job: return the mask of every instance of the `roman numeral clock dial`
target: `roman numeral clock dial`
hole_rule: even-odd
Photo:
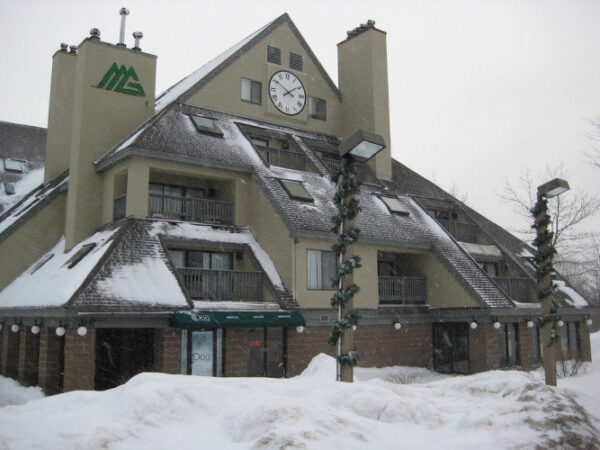
[[[298,115],[304,108],[306,101],[306,94],[304,86],[297,76],[290,72],[286,71],[278,71],[271,76],[269,83],[269,96],[276,108],[284,114],[291,116]]]

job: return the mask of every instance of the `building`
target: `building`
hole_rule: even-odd
[[[354,302],[363,319],[353,335],[363,366],[413,365],[451,373],[471,373],[495,368],[519,366],[529,369],[539,364],[541,351],[535,319],[540,316],[540,305],[535,301],[533,256],[531,248],[391,157],[386,46],[386,34],[371,21],[351,31],[338,46],[339,81],[332,82],[288,15],[282,15],[156,97],[155,92],[156,56],[124,45],[102,42],[96,29],[77,48],[64,46],[54,54],[43,183],[0,217],[0,273],[1,373],[52,392],[111,388],[143,370],[222,376],[295,376],[320,352],[334,353],[326,340],[336,316],[330,306],[335,259],[330,249],[336,237],[330,230],[335,188],[329,174],[341,163],[337,149],[343,139],[360,128],[381,135],[388,146],[368,163],[359,165],[361,213],[356,222],[362,233],[356,248],[364,264],[354,275],[361,288]],[[561,279],[554,301],[565,324],[562,329],[564,357],[589,360],[589,303]]]

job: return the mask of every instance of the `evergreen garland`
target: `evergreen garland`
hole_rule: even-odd
[[[332,297],[331,302],[332,307],[336,309],[344,308],[347,302],[351,300],[360,289],[358,285],[354,284],[343,290],[342,280],[348,275],[353,273],[354,269],[361,267],[361,261],[360,256],[356,255],[349,259],[345,258],[347,248],[358,241],[361,230],[356,227],[344,228],[344,220],[354,220],[360,211],[359,201],[355,196],[359,193],[360,183],[356,178],[356,170],[351,158],[345,156],[342,160],[341,167],[332,173],[331,180],[336,183],[337,189],[334,198],[334,202],[338,209],[337,214],[331,218],[332,226],[331,231],[337,234],[337,240],[332,249],[336,255],[337,266],[334,281],[338,284],[338,289]],[[328,344],[335,346],[347,330],[358,324],[360,315],[352,311],[340,320],[336,320],[328,338]],[[346,354],[338,356],[338,361],[342,364],[358,365],[359,357],[357,351],[350,351]]]
[[[538,249],[535,257],[536,267],[536,278],[538,283],[546,276],[550,276],[555,271],[551,260],[557,252],[552,242],[554,233],[547,228],[551,221],[551,217],[547,214],[548,206],[547,198],[540,198],[531,210],[535,220],[532,228],[536,230],[541,227],[545,228],[543,232],[538,235],[532,243]],[[557,323],[560,319],[557,309],[553,306],[548,314],[540,316],[537,320],[538,327],[543,328],[547,323],[552,323],[552,333],[548,348],[559,341],[559,335]],[[551,280],[551,285],[538,291],[538,299],[542,301],[557,290]],[[541,213],[545,214],[538,218]],[[541,247],[545,247],[543,251]]]

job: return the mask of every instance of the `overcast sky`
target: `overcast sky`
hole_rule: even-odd
[[[521,221],[499,198],[504,179],[515,180],[522,169],[564,163],[572,188],[600,192],[600,172],[585,164],[583,152],[592,148],[587,134],[594,131],[587,120],[600,116],[600,1],[510,1],[460,0],[418,1],[226,1],[143,0],[64,1],[0,0],[0,41],[4,50],[0,75],[0,120],[46,127],[52,55],[62,42],[79,44],[94,26],[101,30],[103,41],[118,42],[119,7],[128,6],[127,45],[133,44],[132,31],[143,31],[142,50],[158,55],[157,94],[254,31],[287,11],[333,80],[337,80],[337,43],[345,39],[345,31],[374,18],[377,27],[387,32],[389,82],[393,157],[447,189],[454,185],[459,193],[468,193],[468,204],[505,227],[514,227]],[[597,232],[600,220],[594,221]]]

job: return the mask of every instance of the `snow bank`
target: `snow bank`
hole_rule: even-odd
[[[351,449],[393,448],[429,449],[534,448],[594,448],[600,445],[597,431],[589,421],[583,409],[569,396],[557,389],[544,386],[532,375],[515,371],[497,371],[465,377],[452,377],[426,384],[396,384],[377,379],[352,383],[335,383],[334,378],[335,366],[333,358],[319,355],[302,375],[292,379],[238,378],[217,378],[147,373],[136,376],[123,386],[104,392],[73,392],[43,399],[32,403],[0,409],[0,444],[12,449],[29,448],[112,448],[116,449],[209,448],[270,448]]]
[[[12,379],[0,376],[0,408],[9,405],[19,405],[24,404],[30,401],[40,399],[45,396],[40,387],[24,387],[18,382]]]

